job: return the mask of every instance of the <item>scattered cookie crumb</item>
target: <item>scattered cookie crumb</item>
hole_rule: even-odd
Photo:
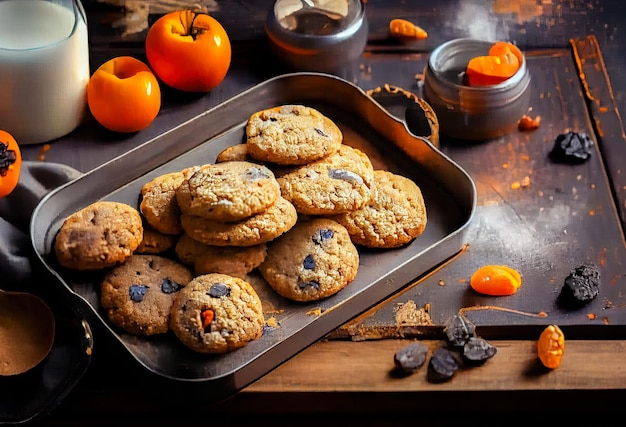
[[[318,307],[318,308],[313,309],[306,312],[307,315],[320,316],[322,313],[322,309]]]
[[[405,303],[398,304],[395,316],[396,324],[399,326],[428,326],[433,325],[431,318],[424,308],[417,308],[415,301],[410,300]]]

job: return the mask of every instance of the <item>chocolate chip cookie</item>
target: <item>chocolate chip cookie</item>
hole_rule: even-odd
[[[258,245],[273,240],[293,227],[298,217],[295,207],[285,199],[280,197],[273,205],[265,211],[236,222],[228,222],[211,220],[198,216],[185,214],[181,214],[181,223],[185,233],[194,239],[207,245],[224,246],[238,246],[242,247]]]
[[[262,308],[262,303],[253,287],[245,280],[227,275],[217,273],[198,276],[191,281],[177,294],[171,309],[170,328],[185,346],[194,351],[202,353],[226,353],[242,347],[262,336],[265,321]]]
[[[191,267],[196,275],[201,275],[211,273],[221,273],[245,279],[246,275],[259,266],[264,259],[267,253],[267,247],[265,243],[246,247],[222,246],[207,245],[193,239],[186,234],[182,234],[176,243],[175,250],[178,259],[184,264]]]
[[[97,201],[83,208],[67,217],[61,226],[55,238],[54,247],[56,258],[63,267],[79,270],[95,270],[114,266],[122,262],[132,255],[143,239],[143,225],[141,216],[138,210],[128,204],[114,201]]]
[[[371,248],[392,248],[401,246],[409,243],[423,233],[427,223],[427,216],[424,198],[418,185],[409,178],[383,170],[376,170],[374,174],[374,196],[370,202],[357,210],[329,217],[345,226],[353,242],[358,245]]]
[[[372,195],[372,189],[374,178],[374,171],[373,166],[368,156],[360,150],[343,144],[338,152],[318,161],[289,170],[277,176],[277,180],[281,188],[282,196],[291,202],[299,213],[313,215],[329,215],[352,211],[357,209],[368,203]]]
[[[291,300],[305,302],[319,300],[337,293],[355,279],[359,263],[359,255],[345,227],[335,221],[324,218],[314,218],[298,222],[291,230],[268,244],[268,255],[258,269],[267,282],[277,293]]]
[[[191,271],[181,264],[173,260],[156,255],[142,255],[136,254],[127,259],[124,263],[117,266],[110,270],[101,283],[101,305],[106,311],[109,320],[116,326],[131,334],[140,335],[152,335],[166,333],[169,329],[169,322],[170,310],[176,293],[186,285],[193,277]]]
[[[280,188],[272,171],[268,168],[262,165],[244,161],[232,161],[222,163],[202,165],[181,184],[176,193],[176,197],[181,213],[219,221],[237,221],[262,212],[274,204],[280,195]]]
[[[301,105],[283,105],[257,112],[251,115],[246,125],[247,149],[248,155],[261,162],[267,162],[279,165],[300,165],[316,161],[336,152],[342,143],[343,138],[340,128],[329,118],[314,108]]]

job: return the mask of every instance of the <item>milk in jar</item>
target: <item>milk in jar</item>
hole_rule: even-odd
[[[34,144],[52,141],[73,131],[81,122],[86,112],[86,90],[90,75],[87,26],[83,8],[79,0],[71,0],[52,2],[41,0],[0,0],[0,92],[2,101],[0,105],[0,128],[11,133],[19,144]]]

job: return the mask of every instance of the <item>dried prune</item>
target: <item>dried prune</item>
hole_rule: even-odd
[[[589,135],[583,132],[569,132],[558,135],[554,142],[553,147],[549,155],[553,161],[567,163],[580,163],[584,162],[590,158],[592,152],[593,142]]]
[[[230,295],[230,288],[224,284],[222,283],[214,283],[210,288],[208,293],[206,294],[212,297],[217,298]]]
[[[573,304],[585,304],[591,301],[599,294],[600,278],[600,273],[595,265],[581,265],[573,270],[566,278],[563,286],[561,290],[561,297],[563,302]]]
[[[475,325],[461,314],[456,314],[449,318],[444,325],[444,331],[450,344],[456,347],[463,347],[469,338],[475,336]]]
[[[400,372],[407,373],[411,373],[417,370],[425,363],[428,351],[428,346],[419,342],[415,342],[398,350],[394,355],[394,367]]]
[[[162,292],[166,294],[170,294],[178,291],[181,287],[178,283],[174,281],[169,278],[164,278],[161,284],[161,288]]]
[[[472,364],[479,364],[484,362],[494,356],[497,352],[497,348],[482,338],[480,337],[470,337],[463,347],[462,355],[465,362]]]
[[[429,362],[427,372],[427,379],[431,382],[444,382],[450,380],[456,373],[459,367],[457,360],[453,352],[443,347],[439,347],[432,355]]]
[[[309,255],[306,256],[303,262],[303,268],[307,270],[311,270],[315,269],[316,264],[313,256],[309,254]]]
[[[139,302],[143,301],[145,295],[148,289],[148,286],[139,284],[137,285],[131,285],[129,288],[129,296],[132,301]]]

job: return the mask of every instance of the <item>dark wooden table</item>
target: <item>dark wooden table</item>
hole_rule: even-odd
[[[533,132],[516,132],[494,140],[472,143],[441,139],[441,150],[471,174],[478,190],[478,207],[467,236],[468,247],[448,263],[412,283],[403,290],[284,363],[225,402],[189,407],[168,405],[167,390],[148,390],[149,377],[101,334],[86,376],[40,425],[153,425],[214,423],[217,413],[228,420],[266,425],[358,422],[362,425],[391,425],[429,420],[439,426],[462,422],[461,416],[505,414],[523,419],[557,413],[580,414],[592,411],[606,423],[618,410],[626,391],[624,287],[625,185],[621,170],[626,154],[626,141],[620,111],[626,111],[626,81],[620,78],[626,59],[623,55],[626,27],[622,21],[626,7],[620,1],[487,1],[367,1],[370,30],[368,46],[360,59],[337,74],[369,91],[386,83],[420,94],[420,77],[431,50],[443,42],[456,37],[477,37],[513,41],[525,52],[531,71],[533,88],[530,115],[542,115],[541,127]],[[224,25],[233,41],[233,64],[224,82],[210,94],[190,96],[165,89],[163,109],[151,127],[135,135],[113,137],[89,119],[76,132],[46,146],[23,147],[24,159],[65,163],[85,172],[267,79],[287,71],[270,54],[262,26],[271,1],[219,2],[212,12]],[[427,307],[436,326],[460,308],[490,305],[521,311],[481,310],[468,312],[482,333],[498,347],[498,355],[483,366],[460,371],[451,382],[430,384],[421,372],[401,379],[390,375],[395,350],[418,338],[433,348],[440,344],[439,329],[397,327],[394,309],[409,301]],[[111,57],[126,53],[143,58],[143,31],[125,34],[123,26],[112,25],[125,17],[124,11],[99,2],[88,2],[92,68]],[[592,261],[603,267],[603,295],[581,311],[563,312],[554,303],[563,279],[575,265]],[[515,266],[524,274],[524,289],[510,299],[486,299],[466,292],[468,278],[479,265],[501,263]],[[556,136],[570,130],[589,133],[597,143],[592,160],[576,167],[554,166],[546,156]],[[549,373],[538,366],[536,351],[537,333],[548,323],[560,323],[567,334],[566,355],[560,368]],[[389,39],[387,27],[391,18],[406,17],[428,30],[428,39],[406,46]],[[549,317],[532,316],[545,311]]]

